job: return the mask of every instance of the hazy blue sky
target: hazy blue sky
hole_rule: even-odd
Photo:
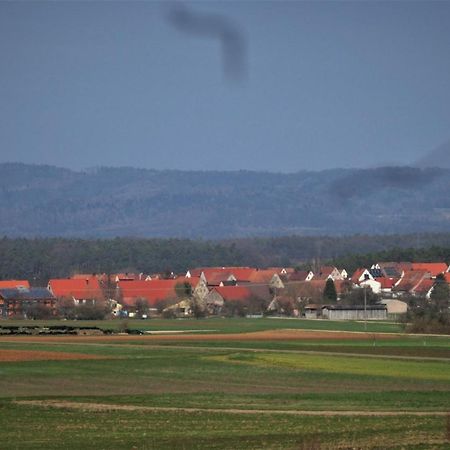
[[[175,4],[147,2],[0,2],[0,160],[51,164],[78,169],[102,165],[186,169],[242,169],[284,171],[338,167],[356,167],[410,162],[450,138],[450,2],[251,2],[211,2]]]

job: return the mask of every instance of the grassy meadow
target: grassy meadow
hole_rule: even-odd
[[[395,324],[367,324],[374,330],[341,339],[335,334],[328,339],[311,336],[285,339],[255,338],[245,333],[292,329],[337,329],[343,331],[359,331],[360,323],[269,319],[208,319],[202,320],[133,321],[130,326],[162,331],[201,330],[188,340],[182,334],[170,340],[157,336],[112,336],[108,338],[83,337],[1,336],[0,344],[0,425],[2,432],[0,448],[15,449],[29,448],[172,449],[449,449],[450,442],[450,336],[411,336],[402,334]],[[374,335],[386,326],[392,335]],[[108,327],[117,323],[101,324]]]

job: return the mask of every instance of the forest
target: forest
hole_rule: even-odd
[[[310,267],[314,269],[323,264],[331,264],[345,268],[350,273],[359,266],[366,266],[376,261],[441,261],[450,262],[450,233],[430,234],[384,235],[379,236],[359,235],[340,237],[316,237],[294,236],[267,238],[252,238],[220,241],[206,240],[118,238],[110,239],[29,238],[13,238],[3,237],[0,241],[0,279],[27,279],[34,285],[45,285],[49,278],[67,277],[75,273],[101,273],[128,272],[160,273],[167,271],[182,273],[192,267],[217,266],[235,266],[239,265],[261,267],[279,266]]]

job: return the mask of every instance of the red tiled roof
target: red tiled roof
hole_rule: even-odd
[[[322,266],[319,271],[318,273],[315,273],[314,278],[320,280],[326,280],[332,273],[336,268],[340,274],[341,270],[340,272],[336,267],[330,266]]]
[[[242,301],[252,297],[252,292],[248,287],[242,286],[219,286],[214,288],[223,298],[226,301]]]
[[[278,275],[278,272],[273,270],[274,269],[261,269],[259,270],[254,270],[248,277],[248,281],[251,283],[258,283],[269,284],[271,281],[274,275]]]
[[[194,289],[198,282],[198,277],[190,278],[181,277],[176,279],[154,279],[146,281],[144,280],[133,280],[119,281],[117,284],[120,289],[124,304],[129,306],[133,305],[138,298],[146,299],[150,306],[154,306],[160,301],[176,299],[178,297],[175,289],[176,285],[188,282]]]
[[[288,280],[289,282],[294,281],[305,281],[310,272],[311,271],[294,271],[288,275]]]
[[[99,281],[96,277],[92,277],[85,279],[51,279],[49,282],[49,288],[55,297],[73,297],[78,300],[89,299],[102,299],[103,297],[102,291],[100,287]]]
[[[226,282],[232,274],[231,272],[225,271],[208,271],[207,274],[205,272],[206,281],[207,279],[207,284],[211,286],[216,286],[220,285],[221,282]]]
[[[403,277],[397,285],[393,287],[393,291],[408,291],[412,290],[424,279],[429,279],[431,274],[427,271],[410,271],[405,272]]]
[[[329,275],[334,271],[335,267],[331,266],[322,266],[319,271],[321,274],[325,275]]]
[[[312,280],[308,282],[304,282],[305,286],[309,285],[308,284],[319,291],[323,292],[325,288],[327,281],[327,279],[312,279]],[[347,289],[349,285],[349,280],[333,280],[336,290],[336,292],[339,294],[347,290]]]
[[[383,277],[379,277],[375,280],[381,284],[381,289],[392,289],[392,288],[398,280],[399,279]]]
[[[434,277],[438,275],[439,274],[444,273],[446,272],[448,268],[447,264],[443,263],[412,263],[412,270],[417,271],[417,270],[422,271],[426,271],[430,272],[431,276]]]
[[[422,279],[414,288],[414,292],[424,294],[428,293],[435,283],[435,280],[431,279]]]
[[[20,287],[28,288],[29,290],[30,286],[30,285],[28,280],[1,280],[0,283],[0,288],[5,289],[12,289]]]

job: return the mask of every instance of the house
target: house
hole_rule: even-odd
[[[359,285],[360,288],[365,288],[369,287],[372,291],[372,292],[376,294],[380,294],[381,292],[381,284],[379,281],[372,279],[369,278],[365,280],[360,282]]]
[[[174,315],[178,317],[190,317],[193,313],[192,306],[192,302],[188,299],[184,299],[179,302],[169,306],[163,310],[163,313],[171,312]]]
[[[299,316],[299,311],[298,306],[293,298],[289,296],[282,295],[278,295],[273,298],[269,303],[267,307],[266,311],[270,313],[275,314],[285,315],[297,317]]]
[[[246,286],[219,286],[213,288],[209,293],[207,297],[207,302],[213,299],[222,303],[222,305],[224,301],[244,301],[252,297],[252,291]]]
[[[379,275],[373,275],[376,279],[380,276],[388,278],[392,278],[399,279],[402,277],[404,270],[405,264],[394,262],[380,262],[373,265],[371,268],[372,271],[376,270]],[[408,270],[411,268],[409,266]]]
[[[344,279],[341,271],[335,267],[331,266],[322,266],[319,271],[319,272],[314,275],[315,279],[321,280],[325,280],[329,278],[333,280],[334,281],[338,280],[342,280]]]
[[[253,286],[249,284],[245,286],[218,286],[213,288],[205,298],[206,307],[209,314],[216,314],[220,313],[226,304],[236,304],[244,310],[250,306],[249,303],[253,301],[261,307],[264,305],[268,305],[272,299],[268,286]]]
[[[325,286],[327,280],[317,280],[313,279],[312,281],[296,281],[290,282],[285,285],[284,294],[296,299],[297,302],[303,302],[314,303],[319,301],[322,299]]]
[[[381,294],[384,295],[391,296],[392,294],[392,290],[395,285],[399,280],[399,279],[390,278],[384,277],[378,277],[380,278],[376,278],[376,281],[380,283]]]
[[[230,281],[235,284],[236,279],[228,268],[222,267],[213,267],[211,268],[200,268],[188,270],[185,276],[187,278],[200,278],[209,286],[218,286],[222,283],[223,284]]]
[[[287,278],[288,282],[309,281],[313,280],[314,274],[312,271],[300,270],[299,271],[295,271],[289,274],[288,274]]]
[[[378,305],[366,305],[368,306],[360,305],[353,306],[339,305],[328,305],[322,307],[322,317],[332,320],[383,320],[387,319],[387,306],[383,304]]]
[[[187,270],[186,278],[203,276],[209,286],[216,286],[220,285],[220,282],[232,281],[237,282],[248,282],[249,275],[256,269],[249,267],[236,267],[232,266],[228,267],[206,267]]]
[[[39,307],[43,307],[48,308],[50,314],[54,316],[56,308],[56,299],[47,288],[37,287],[30,288],[21,287],[17,288],[0,288],[0,317],[6,318],[17,317],[25,317],[32,312],[32,309]]]
[[[119,281],[116,286],[116,299],[123,305],[125,309],[130,310],[135,307],[137,300],[141,300],[145,301],[150,309],[156,311],[159,305],[165,304],[166,308],[171,303],[173,304],[189,295],[183,293],[183,285],[186,283],[190,285],[192,290],[192,295],[200,281],[200,277],[178,277],[174,279],[162,279]]]
[[[359,284],[364,281],[370,280],[374,281],[374,277],[371,272],[371,271],[365,268],[358,268],[353,274],[350,279],[355,284]]]
[[[431,280],[431,275],[428,271],[410,270],[408,271],[404,271],[402,276],[395,285],[392,289],[393,295],[400,296],[409,293],[415,295],[420,284],[425,280]]]
[[[104,295],[97,277],[95,276],[91,276],[84,279],[50,279],[48,285],[48,289],[56,298],[60,299],[64,298],[73,300],[74,304],[86,303],[88,302],[95,303],[104,300]]]
[[[273,289],[284,289],[284,284],[279,274],[275,272],[271,269],[257,269],[248,275],[248,282],[252,284],[266,285]]]

